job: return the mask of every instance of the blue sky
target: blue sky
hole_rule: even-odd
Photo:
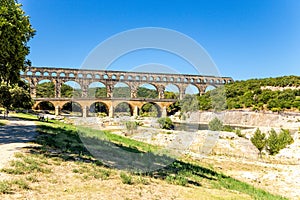
[[[236,79],[243,79],[292,75],[300,75],[300,1],[296,0],[192,0],[88,0],[18,0],[22,4],[26,14],[30,16],[33,27],[37,30],[37,34],[30,42],[31,51],[29,58],[34,66],[46,66],[80,68],[85,59],[94,48],[108,38],[126,30],[145,27],[160,27],[174,30],[189,36],[200,44],[208,53],[214,61],[222,76],[230,76]],[[167,52],[148,49],[138,52],[132,52],[121,57],[107,69],[126,70],[149,63],[157,63],[173,67],[181,73],[194,73],[186,61]]]

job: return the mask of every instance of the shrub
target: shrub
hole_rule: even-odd
[[[108,115],[104,112],[98,112],[97,114],[97,118],[98,117],[102,118],[107,116]]]
[[[275,154],[279,153],[280,150],[284,148],[288,145],[292,143],[293,143],[293,139],[291,136],[289,131],[282,128],[279,134],[276,133],[274,129],[273,128],[270,132],[270,134],[267,142],[268,150],[271,155],[275,155]]]
[[[3,193],[1,194],[9,193],[11,190],[11,184],[9,182],[5,181],[0,181],[0,194]]]
[[[129,133],[129,134],[133,134],[134,130],[138,130],[137,129],[138,124],[136,122],[132,121],[126,121],[125,124],[125,126],[127,130]]]
[[[233,132],[234,131],[232,127],[228,125],[223,126],[223,129],[221,130],[228,132]]]
[[[170,118],[168,117],[162,117],[164,118],[159,118],[157,121],[160,125],[161,128],[169,130],[174,129],[174,124]]]
[[[293,143],[294,141],[291,135],[290,134],[289,130],[283,129],[282,128],[278,136],[278,139],[280,143],[280,149],[282,149],[286,147],[288,145]]]
[[[238,137],[242,137],[245,138],[245,134],[243,134],[241,133],[241,129],[237,128],[238,129],[234,129],[236,130],[234,131]]]
[[[209,130],[215,131],[219,131],[223,130],[223,122],[219,119],[216,117],[210,121],[208,125]]]
[[[259,150],[260,157],[262,157],[261,151],[265,148],[267,140],[266,142],[266,135],[265,133],[261,133],[261,131],[257,128],[253,136],[250,140],[251,140],[252,144]]]
[[[275,155],[276,154],[280,151],[280,147],[278,139],[278,135],[274,129],[271,129],[267,142],[268,151],[271,155]]]
[[[127,173],[121,172],[120,175],[121,179],[123,184],[129,184],[129,185],[133,184],[132,176],[130,175],[125,174]]]

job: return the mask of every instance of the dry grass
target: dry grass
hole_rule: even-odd
[[[0,199],[78,199],[76,198],[84,199],[251,199],[250,196],[224,189],[216,189],[209,185],[198,187],[192,186],[186,187],[170,184],[163,180],[126,173],[126,176],[131,177],[131,183],[129,184],[123,181],[121,177],[125,172],[106,168],[95,164],[82,162],[65,161],[57,157],[49,158],[39,155],[28,153],[19,153],[15,155],[16,160],[12,162],[3,170],[12,169],[18,169],[11,171],[15,172],[8,175],[7,180],[0,182]],[[30,171],[24,170],[24,173],[19,173],[19,166],[14,163],[30,163],[33,167],[38,161],[42,170],[36,170]],[[51,169],[50,173],[47,169]]]

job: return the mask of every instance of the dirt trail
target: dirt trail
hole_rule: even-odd
[[[9,124],[5,126],[0,126],[0,168],[4,167],[8,161],[12,159],[14,154],[14,153],[20,151],[22,147],[23,148],[32,145],[29,142],[33,140],[36,135],[37,135],[35,123],[32,121],[28,121],[22,120],[15,118],[9,118]]]

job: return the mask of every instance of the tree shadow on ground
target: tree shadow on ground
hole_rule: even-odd
[[[203,167],[180,161],[175,158],[168,155],[158,154],[151,152],[145,152],[140,150],[135,147],[127,146],[125,144],[115,143],[107,140],[97,139],[98,138],[80,135],[75,131],[41,125],[38,129],[40,133],[36,140],[37,143],[41,145],[40,147],[31,148],[31,153],[41,153],[48,157],[59,157],[67,161],[95,162],[100,163],[109,168],[114,168],[122,170],[127,170],[131,172],[164,180],[171,176],[194,177],[196,178],[188,178],[188,183],[197,186],[201,186],[201,179],[216,180],[222,175],[210,169]]]

